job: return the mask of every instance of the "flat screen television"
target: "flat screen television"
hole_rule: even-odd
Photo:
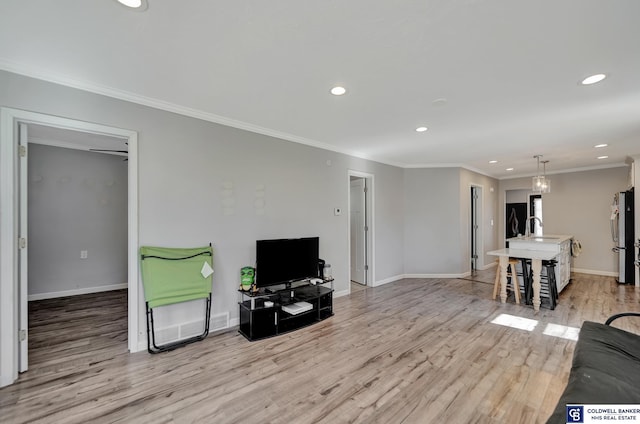
[[[257,287],[264,287],[289,283],[318,275],[319,249],[319,237],[312,237],[308,238],[284,239],[259,240],[256,243],[256,268],[255,283]]]

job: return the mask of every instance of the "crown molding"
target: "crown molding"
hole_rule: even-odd
[[[243,130],[276,138],[281,140],[288,141],[371,161],[392,166],[403,168],[403,164],[380,160],[363,155],[322,142],[267,128],[215,114],[165,101],[145,96],[103,85],[79,80],[51,72],[45,71],[6,60],[0,58],[0,69],[5,71],[40,80],[129,102],[214,123]]]
[[[613,168],[624,167],[628,167],[629,165],[625,163],[611,163],[611,164],[573,168],[572,168],[550,172],[548,172],[544,175],[556,175],[570,173],[589,171]],[[507,180],[512,179],[532,177],[538,174],[535,173],[529,173],[523,174],[499,178],[501,180]]]
[[[457,168],[462,168],[478,174],[499,180],[503,180],[527,177],[535,174],[525,174],[502,177],[498,177],[462,163],[424,164],[409,164],[382,160],[365,155],[322,142],[279,131],[188,107],[99,84],[83,81],[45,70],[35,68],[0,58],[0,70],[76,89],[169,112],[263,135],[320,149],[346,155],[352,157],[404,169]],[[548,175],[618,167],[628,165],[616,163],[607,165],[570,169],[546,174]]]

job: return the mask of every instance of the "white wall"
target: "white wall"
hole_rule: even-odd
[[[482,188],[481,235],[483,252],[495,249],[497,230],[497,194],[498,180],[461,168],[427,168],[425,169],[405,169],[404,196],[405,209],[404,248],[404,266],[406,275],[449,276],[458,276],[470,273],[470,188],[473,184]],[[484,267],[493,262],[493,258],[483,254],[481,261]],[[494,226],[490,225],[493,218]]]
[[[336,290],[346,292],[349,288],[348,257],[349,253],[348,214],[333,216],[335,206],[348,211],[348,169],[374,174],[375,254],[375,281],[382,281],[413,274],[461,275],[468,270],[468,186],[472,183],[484,186],[483,219],[485,227],[491,216],[497,214],[500,218],[494,229],[486,228],[485,250],[496,248],[502,243],[504,220],[504,191],[508,189],[528,189],[530,178],[499,181],[497,206],[492,206],[490,188],[495,180],[457,168],[402,169],[207,122],[5,72],[0,72],[0,97],[6,106],[138,131],[139,157],[139,236],[141,245],[196,246],[213,242],[215,268],[213,314],[228,312],[232,318],[237,317],[237,287],[239,283],[239,268],[255,261],[255,239],[317,235],[321,238],[320,255],[332,265]],[[611,271],[613,260],[609,255],[607,211],[613,192],[626,186],[626,168],[553,176],[553,192],[545,198],[545,231],[575,234],[585,244],[585,253],[575,262],[578,268]],[[141,306],[139,321],[141,339],[146,338],[144,310]],[[191,311],[187,308],[180,311],[180,319],[189,320]],[[498,242],[492,246],[490,239],[493,230]],[[590,189],[589,177],[597,188]],[[553,213],[561,214],[554,223]]]
[[[127,283],[127,164],[121,157],[29,143],[29,179],[28,183],[29,241],[28,291],[30,296],[39,298],[69,295],[69,291],[81,292],[107,286],[122,285]],[[80,250],[87,250],[89,256],[85,259],[80,259]]]
[[[513,190],[508,190],[506,193],[506,203],[524,203],[529,204],[529,195],[532,193],[530,187],[529,189]]]
[[[562,234],[573,235],[583,246],[582,254],[573,260],[573,267],[576,271],[599,273],[607,275],[617,274],[618,270],[615,254],[611,250],[613,244],[610,233],[610,207],[615,192],[626,190],[628,175],[628,167],[619,167],[606,169],[560,174],[548,175],[552,182],[551,193],[543,194],[543,233],[548,234]],[[504,220],[505,190],[526,189],[531,186],[531,178],[500,180],[500,228],[504,228]],[[504,243],[504,231],[501,230],[499,243]]]
[[[413,275],[428,274],[459,274],[462,268],[460,258],[460,219],[459,172],[458,168],[428,168],[426,169],[405,169],[404,196],[405,211],[404,246],[404,268],[405,274]]]
[[[349,169],[374,174],[375,215],[376,281],[403,274],[403,191],[403,170],[393,167],[150,108],[5,72],[0,72],[0,97],[6,106],[138,131],[139,167],[139,237],[141,245],[198,246],[212,242],[214,247],[213,315],[228,312],[232,319],[238,316],[237,291],[240,267],[255,262],[255,239],[278,237],[320,236],[320,255],[332,265],[336,291],[349,291],[348,257],[349,253],[348,214],[333,216],[333,208],[339,207],[346,211],[349,185],[347,173]],[[144,308],[141,304],[139,319],[140,338],[146,338]],[[187,307],[175,314],[185,321],[199,315]]]

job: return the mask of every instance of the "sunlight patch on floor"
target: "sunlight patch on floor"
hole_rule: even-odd
[[[491,323],[527,331],[533,331],[539,323],[538,321],[508,314],[501,314],[491,321]],[[578,339],[580,329],[579,328],[556,324],[548,323],[543,331],[544,336],[545,335],[562,338],[570,340],[577,341]]]
[[[538,321],[507,314],[499,314],[495,319],[491,321],[491,323],[510,327],[523,330],[529,331],[533,331],[537,325]]]
[[[580,329],[579,328],[549,323],[544,330],[543,334],[566,339],[571,340],[577,341]]]

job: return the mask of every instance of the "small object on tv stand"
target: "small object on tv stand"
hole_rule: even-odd
[[[324,266],[323,273],[322,277],[326,280],[333,280],[332,273],[332,269],[330,264],[325,264]]]
[[[321,259],[319,259],[318,262],[318,272],[317,276],[321,278],[323,278],[324,274],[325,260]]]
[[[247,266],[242,267],[240,272],[241,278],[241,289],[247,291],[251,289],[255,282],[255,267]]]

